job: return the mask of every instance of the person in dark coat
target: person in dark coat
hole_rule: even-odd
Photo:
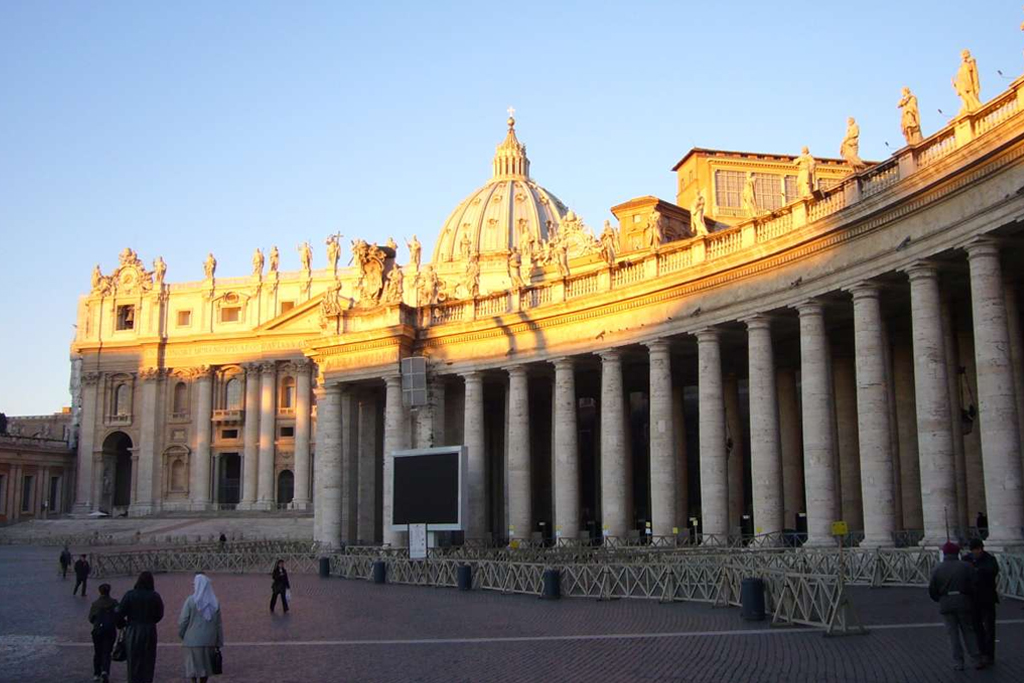
[[[67,545],[65,545],[60,555],[59,559],[62,575],[62,579],[66,579],[67,572],[72,562],[72,556]]]
[[[270,612],[274,612],[275,607],[278,596],[280,596],[284,612],[287,613],[289,610],[287,594],[290,589],[290,584],[283,560],[279,559],[276,564],[272,573],[272,595],[270,603]]]
[[[76,578],[76,583],[73,592],[74,596],[77,592],[80,585],[82,589],[81,596],[86,597],[87,578],[91,572],[91,567],[86,558],[86,554],[82,554],[79,560],[74,563],[74,570]]]
[[[976,526],[979,536],[983,539],[988,538],[988,518],[983,512],[979,511],[976,520]]]
[[[942,547],[943,561],[934,568],[929,585],[929,595],[933,601],[939,603],[940,613],[944,620],[953,655],[955,670],[964,670],[964,660],[961,636],[976,669],[982,669],[986,666],[979,653],[974,629],[973,606],[974,579],[972,567],[959,559],[959,545],[948,541]]]
[[[986,665],[994,664],[995,631],[996,625],[996,606],[999,601],[997,586],[999,567],[996,558],[985,551],[983,541],[979,539],[974,539],[969,544],[970,554],[966,556],[966,561],[974,567],[975,594],[974,599],[974,625],[977,636],[979,651]]]
[[[161,597],[155,590],[153,575],[145,570],[140,575],[133,589],[124,595],[117,609],[120,624],[126,628],[124,640],[127,657],[128,683],[153,683],[157,648],[157,631],[156,624],[163,618],[164,606]]]
[[[94,656],[93,660],[94,680],[108,683],[112,650],[116,639],[117,627],[117,621],[116,608],[118,604],[110,595],[111,586],[104,582],[98,588],[99,598],[92,603],[89,614],[89,621],[92,625],[91,633],[94,646]]]

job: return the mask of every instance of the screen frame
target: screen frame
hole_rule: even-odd
[[[388,474],[391,494],[385,514],[392,531],[408,531],[408,524],[394,524],[394,497],[396,490],[394,459],[399,458],[453,454],[457,454],[458,472],[458,482],[457,523],[436,524],[428,523],[428,531],[463,531],[466,517],[465,504],[468,499],[466,474],[468,462],[468,449],[463,445],[392,451],[387,457],[391,460]]]

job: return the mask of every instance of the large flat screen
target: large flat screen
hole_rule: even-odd
[[[414,524],[426,524],[433,528],[461,529],[460,508],[462,447],[423,449],[419,451],[395,452],[394,457],[393,484],[393,508],[392,525],[399,526]]]

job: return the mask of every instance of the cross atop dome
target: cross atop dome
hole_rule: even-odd
[[[493,163],[493,179],[525,179],[529,177],[529,161],[526,155],[526,146],[520,143],[515,134],[514,107],[509,106],[507,110],[509,115],[507,120],[508,130],[506,138],[497,148]]]

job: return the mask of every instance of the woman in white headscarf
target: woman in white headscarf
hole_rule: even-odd
[[[188,597],[183,605],[178,622],[179,637],[182,639],[185,652],[185,677],[193,682],[206,683],[209,676],[213,675],[213,660],[215,653],[223,644],[223,632],[220,609],[209,578],[200,572],[194,576],[194,593]]]

